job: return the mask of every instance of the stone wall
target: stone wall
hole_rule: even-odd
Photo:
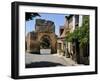
[[[35,31],[31,32],[28,33],[26,39],[26,44],[27,48],[26,51],[29,52],[34,53],[38,53],[39,55],[40,51],[41,47],[40,49],[41,41],[41,40],[44,36],[48,36],[48,39],[50,43],[51,48],[50,46],[51,51],[52,55],[53,53],[57,53],[57,39],[56,35],[54,31],[55,31],[55,27],[54,22],[50,21],[46,20],[48,21],[41,19],[37,19],[36,22],[35,27]]]

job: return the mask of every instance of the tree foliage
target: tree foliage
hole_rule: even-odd
[[[39,17],[41,16],[37,13],[35,13],[27,12],[26,15],[25,20],[28,21],[33,19],[34,17],[39,16]]]
[[[89,43],[89,16],[83,16],[83,23],[81,27],[76,27],[76,30],[75,28],[74,32],[68,34],[66,38],[67,41],[71,42],[75,39],[77,39],[80,43],[80,45],[83,45]]]

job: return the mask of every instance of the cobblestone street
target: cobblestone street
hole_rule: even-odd
[[[72,60],[70,58],[66,58],[63,56],[61,56],[57,54],[49,54],[45,55],[47,54],[42,55],[38,54],[31,54],[27,53],[25,59],[26,62],[25,62],[27,66],[28,67],[32,67],[30,68],[34,67],[32,68],[37,67],[45,67],[49,66],[47,67],[54,66],[59,66],[57,65],[64,66],[75,66],[79,64],[77,64]]]

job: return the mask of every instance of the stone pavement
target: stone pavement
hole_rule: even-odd
[[[26,54],[25,59],[25,63],[28,64],[34,63],[37,62],[45,62],[58,63],[64,66],[74,66],[79,65],[77,64],[72,60],[70,58],[66,58],[63,56],[56,54],[49,54],[45,55],[47,54],[42,55],[38,54],[32,54],[26,53],[25,56]]]

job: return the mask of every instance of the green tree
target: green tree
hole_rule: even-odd
[[[80,43],[81,46],[85,44],[88,44],[89,42],[89,16],[83,16],[83,23],[81,27],[76,27],[76,30],[75,28],[74,32],[68,34],[66,38],[67,41],[71,42],[75,39],[77,39]]]
[[[41,16],[37,13],[30,12],[26,12],[26,15],[25,20],[28,21],[33,19],[34,17],[39,16],[39,17]]]

